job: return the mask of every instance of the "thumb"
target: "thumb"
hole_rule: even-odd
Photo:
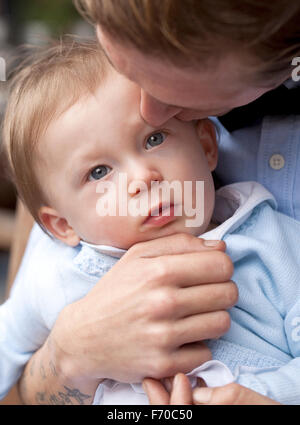
[[[156,257],[166,255],[175,255],[188,253],[192,253],[215,250],[225,252],[226,248],[225,242],[221,240],[206,240],[189,234],[179,233],[181,234],[176,234],[159,238],[144,242],[140,242],[132,246],[124,256],[136,255],[140,255],[144,257]]]
[[[221,387],[217,387],[213,388],[209,387],[200,388],[196,388],[193,393],[193,400],[194,404],[219,405],[277,405],[281,404],[254,391],[235,383],[233,383]]]

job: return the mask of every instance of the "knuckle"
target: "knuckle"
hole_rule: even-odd
[[[195,238],[196,237],[192,235],[187,233],[181,233],[177,235],[180,243],[184,246],[189,246],[192,240],[193,241]]]
[[[163,378],[167,376],[172,376],[174,373],[174,366],[172,360],[169,356],[167,356],[161,355],[156,361],[153,365],[152,376],[157,379],[159,379]]]
[[[165,288],[160,288],[156,293],[156,298],[155,302],[159,307],[162,311],[164,311],[165,316],[169,316],[172,315],[177,308],[178,303],[176,298],[175,291],[168,287],[163,287]]]
[[[156,323],[156,324],[152,326],[148,333],[148,337],[153,346],[155,346],[159,349],[165,349],[165,348],[170,346],[173,340],[173,333],[170,326],[168,324],[162,323]]]
[[[147,297],[143,303],[143,312],[145,317],[155,319],[168,318],[173,317],[178,307],[178,299],[176,294],[176,290],[166,286],[155,288],[155,289],[148,293]]]
[[[171,288],[159,288],[151,293],[146,301],[144,309],[146,315],[155,318],[169,317],[173,315],[176,310],[178,303],[175,295]]]
[[[153,262],[151,269],[152,279],[158,283],[159,284],[164,283],[168,277],[170,273],[170,268],[167,261],[165,261],[165,259],[160,258]]]
[[[157,309],[155,304],[150,296],[148,296],[142,304],[141,308],[143,319],[150,321],[156,318],[159,314],[159,312],[157,312]]]
[[[143,247],[144,243],[143,242],[139,242],[131,246],[125,254],[127,256],[139,256],[142,252],[143,254]]]
[[[163,332],[161,332],[160,337],[159,344],[162,349],[168,349],[173,345],[174,337],[174,331],[173,331],[171,326],[165,326],[165,328]]]

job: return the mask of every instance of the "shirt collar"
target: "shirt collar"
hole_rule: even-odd
[[[299,81],[295,81],[291,78],[289,79],[283,83],[284,86],[289,89],[294,89],[300,87],[300,79]]]

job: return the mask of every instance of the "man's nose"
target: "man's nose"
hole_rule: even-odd
[[[171,118],[179,113],[183,109],[181,108],[165,104],[157,100],[151,96],[143,90],[141,90],[140,112],[145,121],[149,123],[152,126],[157,127],[166,122]]]
[[[151,189],[151,182],[155,181],[162,182],[163,178],[160,172],[156,168],[142,164],[132,164],[131,172],[128,179],[128,192],[130,196],[134,196],[141,192],[144,188],[148,190]]]

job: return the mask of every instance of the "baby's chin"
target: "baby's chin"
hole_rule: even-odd
[[[193,221],[185,217],[178,217],[176,220],[160,227],[153,227],[145,228],[141,227],[140,229],[136,228],[134,232],[121,232],[117,235],[106,235],[105,241],[102,237],[88,241],[90,243],[96,245],[103,245],[117,248],[127,250],[136,244],[153,240],[177,234],[184,233],[196,236],[199,236],[204,233],[208,229],[209,223],[201,223],[201,225],[193,226]]]
[[[114,246],[119,248],[128,250],[135,244],[149,241],[177,234],[185,233],[191,235],[198,236],[205,232],[207,225],[204,230],[203,226],[197,227],[187,227],[183,225],[179,226],[171,226],[165,226],[165,228],[158,229],[155,231],[150,231],[141,233],[136,237],[127,242],[123,241],[118,243]]]

